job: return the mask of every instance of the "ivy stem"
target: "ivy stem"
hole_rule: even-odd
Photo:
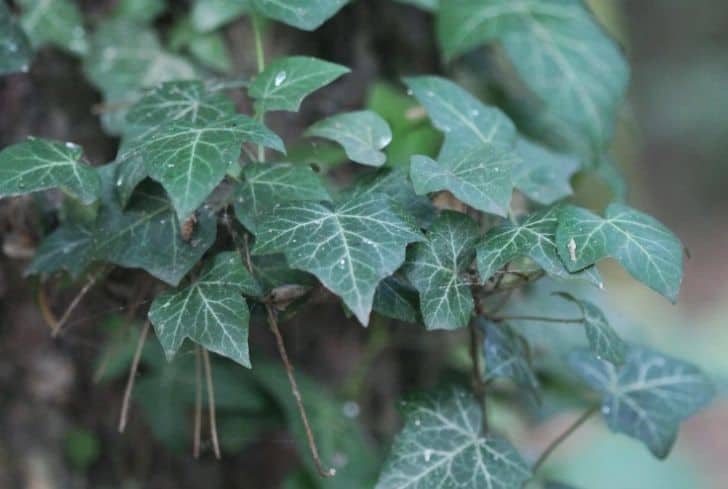
[[[560,318],[539,316],[519,315],[514,315],[512,316],[507,316],[489,317],[487,318],[494,322],[513,321],[529,321],[548,322],[555,323],[576,324],[580,324],[584,323],[584,318]]]
[[[294,376],[293,367],[288,357],[282,335],[279,328],[275,313],[270,305],[266,303],[266,309],[270,328],[276,339],[278,351],[286,370],[292,393],[296,401],[301,419],[304,427],[309,447],[316,469],[320,476],[327,478],[332,477],[337,473],[334,468],[325,469],[320,458],[317,446],[308,418],[298,386]]]
[[[123,433],[127,424],[128,418],[128,411],[134,384],[138,369],[139,364],[150,326],[150,321],[147,319],[144,323],[140,336],[138,340],[132,363],[130,368],[126,386],[123,398],[118,428],[119,433]]]
[[[104,274],[104,269],[91,276],[87,282],[74,298],[64,312],[60,319],[54,324],[52,326],[51,337],[57,337],[61,330],[68,320],[75,309],[97,281]]]
[[[256,60],[258,73],[264,72],[265,67],[265,54],[262,39],[262,34],[261,17],[254,13],[252,17],[252,22],[255,44]],[[262,163],[265,162],[265,150],[263,145],[258,145],[257,151],[258,161]],[[262,122],[264,118],[264,113],[256,113],[256,118]]]
[[[208,351],[203,348],[202,353],[203,365],[205,373],[208,398],[208,404],[210,427],[212,445],[214,454],[217,459],[221,458],[220,448],[218,438],[216,419],[215,397],[213,380],[212,375],[212,370]]]
[[[535,473],[555,450],[560,445],[573,433],[581,426],[594,414],[598,411],[599,407],[595,405],[586,411],[577,419],[563,432],[555,439],[550,443],[532,466],[532,473]]]
[[[472,380],[474,393],[481,406],[482,414],[482,429],[485,434],[488,430],[487,407],[487,401],[486,384],[483,379],[483,373],[485,369],[485,359],[483,353],[482,345],[485,338],[481,339],[475,320],[474,319],[469,322],[470,342],[470,352],[472,363]]]
[[[202,400],[201,386],[202,382],[202,372],[200,347],[196,345],[195,350],[195,408],[194,413],[193,446],[193,456],[195,459],[199,458],[201,437],[201,422]]]

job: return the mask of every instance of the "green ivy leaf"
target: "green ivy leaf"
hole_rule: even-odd
[[[229,358],[246,367],[251,367],[248,348],[248,330],[249,314],[247,303],[241,294],[260,295],[262,291],[256,281],[245,268],[236,252],[227,252],[219,254],[210,262],[197,280],[187,287],[162,293],[153,302],[148,314],[167,358],[171,360],[185,339],[189,338],[209,350]]]
[[[28,36],[33,46],[37,48],[48,44],[52,44],[80,55],[85,54],[88,48],[86,36],[81,13],[75,3],[68,0],[17,0],[22,12],[20,22],[25,32]]]
[[[99,177],[93,168],[80,162],[83,152],[81,147],[72,143],[64,143],[50,140],[30,138],[24,142],[10,146],[0,151],[0,197],[16,195],[58,187],[76,196],[85,204],[90,204],[98,198],[101,188]]]
[[[523,81],[544,104],[544,118],[550,130],[554,130],[568,146],[583,147],[586,141],[592,156],[599,153],[611,139],[616,110],[624,95],[628,77],[628,67],[619,49],[595,21],[580,0],[526,0],[515,2],[508,0],[456,0],[442,3],[437,20],[438,37],[445,55],[450,58],[487,42],[499,40]]]
[[[682,279],[683,248],[680,242],[666,227],[650,216],[618,203],[609,204],[604,219],[585,209],[567,205],[560,212],[556,238],[557,247],[561,257],[567,268],[571,271],[581,270],[606,257],[613,257],[635,278],[674,302],[677,296]]]
[[[533,260],[550,276],[565,279],[575,278],[589,281],[601,285],[601,279],[597,271],[592,268],[579,273],[571,273],[565,266],[558,254],[555,235],[557,228],[560,207],[553,207],[530,214],[524,221],[516,225],[508,223],[489,230],[477,248],[477,259],[478,269],[481,280],[486,281],[505,265],[517,258],[525,256]]]
[[[574,303],[579,307],[582,312],[587,339],[591,350],[598,359],[608,361],[616,365],[620,365],[624,362],[628,349],[628,345],[621,339],[610,325],[607,319],[601,310],[591,302],[579,299],[568,293],[562,292],[555,294],[566,300]]]
[[[535,403],[540,402],[540,386],[531,364],[529,348],[527,341],[507,324],[497,324],[478,318],[477,323],[483,332],[485,337],[484,346],[485,364],[487,368],[485,381],[495,378],[508,378],[528,393],[531,400]]]
[[[574,193],[570,183],[570,178],[580,169],[580,162],[575,158],[569,155],[554,152],[538,144],[521,137],[516,144],[516,151],[519,155],[520,159],[513,169],[513,180],[515,187],[533,201],[543,205],[549,205]]]
[[[0,2],[0,76],[17,72],[24,72],[28,70],[33,55],[31,45],[29,40],[10,11],[5,2]]]
[[[504,148],[510,148],[516,139],[516,129],[510,119],[498,108],[486,105],[454,83],[444,78],[433,76],[408,77],[404,80],[411,92],[425,108],[435,127],[445,133],[445,140],[439,159],[451,159],[457,154],[462,154],[465,150],[485,145],[494,145]]]
[[[126,18],[136,22],[151,22],[166,10],[166,0],[121,0],[115,4],[114,12],[114,16]]]
[[[311,57],[296,56],[281,58],[273,62],[261,73],[254,78],[250,85],[248,92],[250,96],[256,100],[255,105],[257,112],[261,114],[266,112],[279,110],[297,112],[303,99],[311,93],[332,82],[351,70],[346,67]]]
[[[507,216],[513,188],[511,177],[512,167],[519,159],[514,153],[500,150],[493,146],[486,146],[477,147],[457,154],[437,162],[425,156],[416,155],[411,160],[410,177],[418,195],[447,190],[464,203],[481,211],[501,216]]]
[[[432,12],[436,11],[438,9],[440,0],[395,0],[401,3],[410,4],[418,7],[424,10]]]
[[[229,168],[238,163],[242,143],[251,142],[285,152],[281,139],[260,123],[241,114],[214,121],[176,122],[153,134],[141,147],[142,156],[147,170],[150,176],[161,183],[168,192],[180,219],[184,220],[201,205],[225,176]]]
[[[470,320],[474,305],[469,282],[465,273],[473,261],[475,253],[475,245],[480,236],[477,224],[466,215],[450,211],[444,211],[427,232],[427,241],[414,245],[408,254],[405,272],[408,279],[420,293],[420,309],[427,329],[455,329],[466,326]]]
[[[338,114],[318,122],[312,126],[306,131],[306,135],[332,140],[343,146],[348,157],[355,162],[371,166],[382,166],[386,161],[386,156],[382,151],[392,140],[392,133],[390,127],[382,117],[371,111],[359,111],[347,113]]]
[[[58,228],[44,239],[36,251],[33,259],[25,271],[25,275],[42,274],[48,274],[65,269],[73,279],[77,279],[93,260],[93,246],[94,228],[89,225],[69,223]]]
[[[405,426],[397,437],[375,489],[423,489],[441,487],[456,489],[519,489],[531,476],[529,468],[514,448],[503,439],[492,436],[485,437],[482,433],[482,410],[478,402],[468,393],[459,388],[455,387],[430,394],[424,394],[418,399],[405,403],[404,410]]]
[[[356,316],[362,324],[367,325],[377,284],[385,277],[392,274],[404,261],[406,244],[423,239],[418,229],[393,209],[385,196],[373,194],[341,202],[333,207],[311,202],[300,202],[280,205],[262,219],[258,227],[253,253],[259,254],[284,253],[290,266],[307,271],[317,276],[325,286],[340,297]]]
[[[374,296],[373,305],[373,310],[378,313],[384,316],[401,321],[415,324],[420,320],[419,307],[418,291],[409,284],[395,275],[386,278],[379,283]]]
[[[712,385],[702,372],[695,366],[640,346],[632,346],[627,354],[625,363],[620,369],[610,363],[596,359],[589,353],[577,351],[570,356],[570,364],[588,384],[603,394],[602,414],[611,430],[624,433],[643,442],[657,458],[666,458],[676,438],[680,423],[706,405],[714,395]]]
[[[316,29],[331,17],[337,13],[349,0],[251,0],[256,11],[265,16],[303,30],[312,31]]]
[[[237,219],[251,232],[256,232],[258,219],[264,214],[271,211],[275,205],[285,202],[302,201],[318,202],[331,200],[329,194],[318,175],[307,165],[302,165],[287,163],[265,164],[254,163],[246,166],[243,171],[245,180],[239,186],[234,207]]]
[[[436,210],[431,201],[425,196],[417,195],[408,177],[408,168],[399,167],[392,169],[383,169],[375,173],[360,178],[349,192],[350,198],[375,194],[386,195],[395,206],[401,208],[404,213],[415,218],[419,227],[424,228],[429,227],[434,218]]]
[[[243,14],[248,12],[250,8],[250,0],[195,0],[191,12],[191,16],[192,24],[197,31],[202,32],[207,32],[212,31],[234,20]]]
[[[185,241],[181,235],[180,225],[176,215],[168,199],[156,188],[146,188],[142,186],[136,192],[128,207],[124,210],[109,196],[99,212],[95,234],[94,253],[97,259],[110,262],[120,266],[132,268],[142,268],[154,276],[172,285],[177,285],[184,275],[197,263],[208,248],[214,243],[216,234],[216,224],[214,216],[208,211],[204,209],[197,214],[197,222],[189,241]],[[114,168],[108,170],[113,175]]]

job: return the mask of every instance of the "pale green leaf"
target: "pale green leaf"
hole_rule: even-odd
[[[197,31],[206,32],[214,30],[234,20],[243,14],[248,12],[250,0],[195,0],[191,12],[191,16],[192,24]]]
[[[201,205],[225,176],[229,168],[238,163],[242,143],[250,142],[284,151],[284,147],[281,139],[260,123],[244,115],[237,115],[214,121],[176,122],[153,134],[141,147],[141,154],[147,171],[152,178],[160,182],[168,192],[180,219],[184,220]]]
[[[531,365],[529,346],[526,340],[507,324],[498,324],[478,318],[477,323],[484,335],[484,350],[486,370],[485,381],[496,378],[507,378],[526,391],[533,402],[537,403],[540,399],[540,385]]]
[[[256,100],[255,105],[258,113],[280,110],[297,112],[301,103],[307,95],[332,82],[351,70],[343,66],[311,57],[295,56],[278,59],[271,64],[251,82],[249,89],[249,95]]]
[[[123,17],[138,22],[151,22],[166,10],[166,0],[121,0],[115,4],[114,15],[117,17]]]
[[[598,154],[611,139],[616,111],[623,97],[628,79],[628,67],[617,45],[606,35],[580,0],[452,0],[443,3],[439,11],[437,26],[438,36],[446,57],[452,57],[488,42],[499,41],[525,84],[544,104],[542,118],[546,126],[568,147],[581,149],[583,153]]]
[[[628,350],[628,346],[619,336],[610,325],[603,312],[591,302],[579,299],[568,293],[562,292],[555,294],[567,300],[574,303],[580,308],[583,318],[587,338],[591,350],[598,359],[608,361],[618,366],[623,363]]]
[[[93,226],[70,223],[61,226],[43,240],[37,249],[31,262],[25,271],[25,275],[38,274],[49,274],[63,269],[67,271],[73,279],[78,278],[91,262],[93,258],[93,244],[94,230]]]
[[[330,201],[330,197],[320,177],[307,165],[286,163],[264,164],[255,163],[246,166],[243,171],[244,180],[239,186],[235,203],[235,212],[238,219],[250,232],[256,232],[258,219],[264,214],[272,210],[275,205],[286,202],[301,201],[311,201],[315,202]]]
[[[29,69],[29,65],[33,55],[31,44],[28,38],[4,2],[0,2],[0,76],[17,72],[25,72]]]
[[[484,145],[455,154],[437,162],[427,157],[418,155],[411,158],[410,177],[418,195],[447,190],[464,203],[481,211],[505,217],[508,213],[513,187],[511,176],[512,169],[518,160],[518,156],[510,151],[504,151],[488,145]]]
[[[609,205],[603,218],[585,209],[569,206],[564,207],[559,214],[559,223],[556,234],[556,243],[561,257],[569,271],[576,271],[592,265],[602,259],[608,257],[614,258],[635,278],[674,302],[679,290],[683,273],[683,248],[679,240],[665,227],[654,218],[622,204],[614,203]]]
[[[101,188],[99,177],[93,168],[80,162],[83,152],[81,147],[72,143],[64,143],[50,140],[30,138],[24,142],[7,147],[0,152],[0,197],[16,195],[53,188],[59,188],[78,197],[84,203],[89,204],[98,198]]]
[[[338,114],[318,122],[312,126],[306,131],[306,135],[332,140],[343,146],[348,157],[355,162],[371,166],[382,166],[386,161],[386,155],[381,151],[392,141],[392,133],[387,122],[374,112],[370,111],[353,112]]]
[[[88,43],[81,13],[74,1],[66,0],[17,0],[22,12],[20,22],[25,32],[28,36],[33,46],[37,48],[49,44],[63,48],[80,55],[85,54],[88,48]]]
[[[578,351],[569,356],[571,365],[587,383],[603,394],[602,413],[611,430],[622,433],[642,441],[657,458],[666,458],[677,436],[680,423],[702,408],[712,399],[714,392],[713,386],[702,372],[693,365],[643,347],[632,346],[627,354],[625,364],[619,368],[608,362],[599,360],[589,353]]]
[[[472,279],[468,278],[465,273],[474,260],[476,243],[479,238],[478,224],[465,215],[456,212],[444,211],[427,232],[427,241],[414,245],[408,254],[405,272],[408,279],[420,293],[420,309],[427,329],[455,329],[466,326],[470,320],[474,308],[474,304],[470,288]]]
[[[520,138],[516,145],[516,151],[519,155],[520,159],[513,169],[513,182],[516,188],[522,192],[531,200],[543,205],[549,205],[574,193],[570,183],[571,177],[579,170],[580,166],[578,159],[568,155],[555,152],[524,138]]]
[[[168,199],[156,188],[145,188],[141,186],[136,192],[125,211],[112,199],[110,189],[97,218],[97,228],[95,233],[94,254],[98,260],[107,261],[123,267],[141,268],[158,278],[172,285],[177,285],[182,278],[200,259],[208,248],[214,243],[216,234],[216,223],[213,215],[204,209],[197,213],[197,221],[189,240],[185,241],[181,235],[180,223]]]
[[[394,210],[385,196],[372,194],[342,202],[333,207],[311,202],[300,202],[280,205],[264,218],[259,225],[253,252],[259,254],[284,253],[290,266],[313,273],[330,290],[340,296],[362,324],[367,324],[376,287],[381,280],[392,273],[404,262],[406,244],[421,240],[421,235],[415,226]]]
[[[376,290],[373,303],[373,310],[382,315],[394,319],[410,323],[416,323],[420,320],[418,293],[412,286],[395,275],[383,279]]]
[[[256,11],[265,16],[303,30],[311,31],[316,29],[322,24],[339,11],[349,0],[251,0]]]
[[[519,257],[527,257],[534,261],[550,276],[565,279],[573,278],[586,280],[601,285],[601,279],[596,270],[592,268],[579,273],[571,273],[564,264],[557,251],[555,234],[557,229],[559,213],[559,207],[554,207],[533,213],[520,223],[516,225],[508,223],[489,230],[477,248],[477,256],[478,270],[482,281],[486,281],[505,265]]]
[[[445,142],[441,150],[439,159],[451,159],[457,154],[462,154],[465,150],[486,145],[493,145],[504,148],[510,148],[516,140],[516,129],[510,119],[498,108],[484,104],[456,84],[444,78],[433,76],[408,77],[404,80],[411,92],[425,108],[435,127],[445,133]]]
[[[242,294],[258,295],[262,292],[255,280],[245,268],[237,252],[227,252],[219,254],[210,262],[197,280],[187,287],[162,293],[153,302],[148,316],[154,326],[158,338],[168,359],[173,357],[187,337],[207,349],[229,358],[246,367],[251,367],[248,346],[248,333],[249,311]]]
[[[506,440],[493,436],[483,436],[482,431],[482,408],[472,395],[459,388],[454,387],[425,394],[419,398],[405,403],[404,409],[405,426],[395,440],[390,454],[384,465],[376,489],[427,489],[445,487],[453,489],[520,489],[531,476],[530,470],[519,454]]]

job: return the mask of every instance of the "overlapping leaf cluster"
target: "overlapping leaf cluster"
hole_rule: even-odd
[[[300,159],[287,157],[284,142],[264,124],[268,111],[298,111],[308,95],[348,74],[348,67],[305,56],[280,57],[244,83],[225,84],[208,76],[209,69],[223,73],[229,68],[219,28],[241,16],[265,17],[306,31],[317,28],[345,5],[345,0],[253,0],[233,2],[199,0],[175,28],[170,46],[162,44],[149,22],[165,8],[164,2],[124,2],[92,31],[86,29],[74,4],[65,0],[38,2],[22,1],[19,19],[0,6],[1,42],[0,74],[25,69],[31,49],[51,44],[82,57],[85,73],[104,95],[106,130],[120,137],[118,156],[109,164],[94,167],[84,161],[82,149],[72,144],[33,138],[0,151],[0,197],[58,188],[73,206],[89,205],[89,213],[67,215],[39,246],[27,273],[48,275],[64,269],[76,278],[100,263],[143,269],[169,286],[153,303],[148,314],[166,356],[172,358],[186,339],[251,368],[248,335],[251,305],[269,305],[277,290],[321,285],[366,327],[373,312],[403,321],[422,323],[427,330],[470,327],[484,337],[482,381],[508,378],[538,403],[540,385],[534,369],[527,337],[483,306],[483,300],[546,275],[558,281],[579,280],[602,287],[595,264],[605,258],[615,259],[635,278],[674,302],[682,279],[682,244],[656,219],[620,203],[609,204],[603,216],[566,201],[572,194],[570,179],[577,171],[602,171],[628,74],[621,52],[578,0],[497,0],[407,1],[434,13],[442,54],[451,59],[490,43],[498,43],[537,102],[531,124],[524,124],[445,77],[424,74],[402,80],[443,140],[435,157],[413,150],[406,161],[387,161],[387,147],[404,131],[373,110],[344,111],[314,123],[304,135],[340,144],[349,161],[368,167],[368,174],[344,189]],[[659,458],[667,455],[681,421],[708,401],[712,389],[695,367],[621,340],[597,305],[562,292],[561,297],[575,305],[590,351],[572,355],[573,369],[604,397],[602,411],[610,428],[642,440]],[[528,465],[508,441],[482,430],[484,416],[478,401],[458,388],[448,387],[407,403],[403,428],[375,486],[380,489],[441,487],[510,489],[520,487],[532,476]],[[254,113],[241,114],[225,90],[243,84]],[[236,249],[212,249],[221,223]]]

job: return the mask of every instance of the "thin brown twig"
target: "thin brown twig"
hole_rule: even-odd
[[[132,363],[130,367],[129,374],[123,398],[118,427],[118,432],[123,433],[127,424],[128,416],[128,411],[134,384],[144,346],[148,333],[150,325],[150,321],[148,319],[144,322],[134,355]]]
[[[511,316],[507,316],[489,317],[487,318],[494,322],[513,321],[532,321],[556,323],[573,324],[580,324],[584,323],[584,318],[560,318],[540,316],[516,315]]]
[[[214,453],[217,459],[221,459],[221,455],[218,437],[216,421],[216,413],[214,389],[211,366],[208,351],[203,348],[202,353],[203,364],[205,372],[208,398],[208,406],[210,426],[211,438]]]
[[[285,367],[292,393],[296,401],[301,419],[305,430],[310,452],[319,475],[327,478],[332,477],[337,473],[334,468],[325,469],[320,458],[316,442],[309,422],[307,413],[303,403],[302,397],[293,373],[293,367],[288,357],[283,339],[273,310],[271,306],[267,304],[266,307],[269,326],[275,337],[279,353]]]
[[[587,421],[599,408],[599,406],[594,406],[586,411],[555,439],[549,444],[532,466],[532,473],[535,473],[543,464],[546,460],[560,444],[564,442],[568,437]]]
[[[482,355],[481,340],[475,320],[471,320],[469,324],[470,340],[470,352],[472,363],[472,375],[473,391],[481,406],[482,414],[482,429],[485,434],[488,430],[487,407],[487,398],[486,385],[483,379],[483,371],[485,367],[484,356]]]
[[[90,290],[104,272],[102,270],[91,276],[87,282],[77,294],[66,309],[59,321],[52,325],[51,337],[56,337],[70,317],[72,313],[84,297]]]
[[[193,457],[197,459],[200,453],[201,429],[202,394],[201,393],[202,376],[201,369],[201,358],[200,347],[196,345],[195,350],[195,403],[194,420],[193,443]]]

